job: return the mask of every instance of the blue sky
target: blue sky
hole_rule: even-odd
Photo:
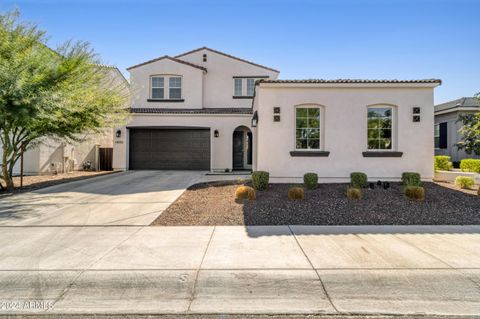
[[[0,13],[17,7],[22,11],[22,19],[36,23],[50,35],[49,45],[54,47],[69,39],[88,41],[101,56],[104,63],[116,65],[124,72],[126,67],[166,54],[173,55],[199,47],[206,46],[278,69],[282,79],[293,78],[389,78],[407,79],[420,78],[441,78],[444,84],[436,90],[435,99],[436,103],[474,94],[480,90],[480,1],[468,0],[389,0],[341,1],[285,0],[187,1],[181,0],[149,1],[145,0],[117,1],[98,0],[82,1],[17,1],[1,0]]]

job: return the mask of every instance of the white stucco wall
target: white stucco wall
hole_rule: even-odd
[[[208,72],[205,76],[204,83],[204,107],[209,108],[236,107],[252,107],[252,99],[233,99],[234,87],[233,76],[267,76],[271,79],[276,79],[279,73],[274,71],[234,59],[207,49],[203,49],[184,56],[179,57],[179,59],[207,68]],[[207,54],[207,61],[203,63],[203,54]]]
[[[301,85],[294,87],[284,87],[262,84],[257,90],[257,104],[259,123],[256,129],[256,148],[255,169],[270,172],[273,181],[299,181],[305,172],[316,172],[323,181],[347,181],[351,172],[358,171],[365,172],[371,179],[398,180],[402,172],[409,171],[419,172],[424,180],[433,179],[433,88],[407,87],[328,87]],[[396,127],[394,127],[395,150],[403,153],[403,157],[373,158],[363,157],[362,152],[367,151],[367,106],[377,104],[393,105],[396,109]],[[324,150],[330,152],[329,157],[291,157],[289,153],[294,150],[295,136],[295,105],[316,104],[324,106],[323,119],[324,127],[320,130],[323,134]],[[412,120],[412,108],[415,106],[421,107],[421,122],[415,124]],[[281,107],[281,122],[273,122],[273,107]]]
[[[185,127],[189,127],[210,128],[211,140],[211,171],[225,171],[225,169],[232,169],[232,154],[233,132],[237,127],[242,126],[250,127],[251,119],[251,115],[186,115],[171,115],[149,114],[141,115],[137,114],[133,116],[131,121],[127,127],[120,128],[122,133],[120,138],[114,137],[113,169],[118,170],[124,170],[128,169],[128,127],[170,127],[174,126]],[[219,137],[215,139],[214,134],[215,129],[219,131]]]
[[[129,70],[130,74],[130,85],[132,104],[133,107],[142,108],[201,108],[203,104],[203,84],[204,70],[173,61],[169,59],[163,59],[158,61],[146,64]],[[182,76],[182,97],[185,102],[151,102],[147,101],[150,97],[150,77],[154,75],[177,75]]]

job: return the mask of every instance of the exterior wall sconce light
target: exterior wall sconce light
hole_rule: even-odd
[[[214,132],[214,137],[217,138],[219,137],[219,132],[220,131],[216,130]]]
[[[257,127],[258,121],[258,115],[257,111],[255,111],[252,118],[251,122],[251,126],[253,127]]]
[[[120,129],[116,131],[116,137],[119,138],[121,137],[121,133],[122,133]]]

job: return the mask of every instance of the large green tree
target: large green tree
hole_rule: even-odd
[[[97,132],[103,129],[121,124],[127,117],[128,91],[125,86],[114,82],[109,75],[109,69],[101,66],[99,58],[86,42],[67,42],[55,50],[49,49],[46,44],[45,32],[40,30],[34,25],[20,21],[18,10],[0,16],[0,141],[2,152],[0,178],[10,190],[14,187],[12,178],[13,168],[23,152],[45,138],[55,138],[70,142],[77,141],[84,133]]]
[[[463,149],[468,154],[473,154],[480,155],[480,113],[469,113],[460,115],[457,121],[462,123],[462,127],[458,130],[461,136],[461,141],[456,144],[458,149]],[[474,96],[480,101],[480,92]]]

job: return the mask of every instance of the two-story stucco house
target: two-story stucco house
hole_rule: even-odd
[[[362,171],[376,179],[397,180],[404,171],[420,172],[425,180],[433,178],[433,89],[440,84],[440,80],[277,80],[280,71],[204,47],[173,57],[165,56],[133,66],[129,68],[132,92],[132,117],[128,126],[117,129],[114,146],[114,168],[119,170],[136,169],[190,169],[222,172],[240,169],[266,170],[270,172],[272,181],[299,181],[305,172],[317,172],[322,181],[345,181],[353,171]]]

